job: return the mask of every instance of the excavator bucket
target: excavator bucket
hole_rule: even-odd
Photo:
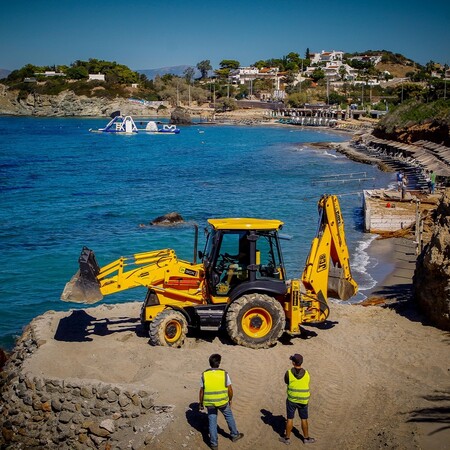
[[[350,281],[344,278],[344,271],[340,268],[336,266],[335,267],[331,266],[329,270],[328,284],[327,289],[329,298],[330,297],[342,300],[347,300],[356,294],[357,290],[357,286],[353,279]]]
[[[79,260],[79,269],[66,285],[61,296],[61,300],[69,302],[92,304],[104,299],[100,289],[100,285],[97,276],[99,274],[100,270],[93,251],[86,247],[83,247]]]

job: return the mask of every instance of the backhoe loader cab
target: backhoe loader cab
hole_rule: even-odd
[[[209,288],[212,303],[219,303],[224,301],[220,298],[226,297],[228,301],[232,301],[242,293],[257,290],[262,292],[285,293],[285,273],[278,235],[278,231],[284,223],[276,220],[246,219],[210,219],[208,222],[211,228],[208,234],[204,252],[202,256],[205,272],[206,282]]]
[[[357,285],[351,276],[348,249],[345,241],[344,224],[337,196],[322,196],[319,202],[319,222],[316,236],[312,241],[310,252],[300,279],[287,280],[280,245],[280,231],[283,225],[282,221],[247,218],[210,219],[204,250],[199,253],[201,262],[189,262],[178,259],[174,250],[164,249],[123,257],[103,267],[98,265],[93,251],[84,246],[79,261],[79,270],[66,285],[61,298],[65,301],[91,303],[101,300],[105,295],[140,286],[148,287],[147,294],[141,309],[141,321],[148,330],[151,344],[178,347],[183,344],[189,328],[200,330],[214,330],[225,329],[231,339],[237,344],[253,348],[264,348],[274,345],[285,331],[292,335],[300,335],[300,325],[304,323],[319,323],[325,321],[329,313],[327,296],[345,300],[357,293]]]

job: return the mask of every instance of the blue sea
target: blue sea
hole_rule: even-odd
[[[108,123],[105,119],[0,117],[0,250],[2,257],[0,268],[0,347],[11,348],[25,325],[38,315],[50,310],[66,310],[84,306],[59,301],[65,284],[76,271],[78,257],[84,244],[93,249],[100,265],[104,265],[123,255],[163,248],[173,248],[181,259],[192,260],[194,233],[192,226],[169,228],[143,226],[159,216],[176,210],[187,221],[204,227],[209,217],[255,217],[280,219],[285,223],[283,232],[293,237],[281,243],[289,277],[300,277],[317,225],[317,202],[323,193],[339,195],[351,257],[353,275],[360,286],[360,292],[352,301],[364,300],[364,291],[372,287],[371,269],[377,264],[365,252],[373,236],[363,233],[362,190],[386,186],[393,181],[393,174],[382,173],[375,167],[353,162],[332,150],[315,149],[307,144],[314,142],[339,142],[350,138],[345,134],[313,128],[278,126],[195,125],[182,127],[179,135],[115,135],[90,133],[88,129],[101,127]],[[105,298],[106,303],[144,300],[144,289],[135,289]],[[204,243],[204,233],[200,233],[199,249]]]

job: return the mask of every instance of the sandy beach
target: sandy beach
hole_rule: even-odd
[[[397,293],[404,301],[408,296],[414,262],[410,244],[401,239],[374,240],[370,251],[395,263],[394,271],[373,289],[373,296],[389,296],[390,307],[350,305],[332,302],[330,318],[325,325],[304,327],[303,337],[290,339],[285,335],[275,347],[264,350],[254,350],[233,345],[226,336],[204,333],[200,336],[190,336],[182,349],[150,347],[138,323],[140,303],[105,305],[62,313],[48,312],[31,323],[41,344],[37,351],[25,362],[24,372],[45,378],[97,380],[107,383],[131,385],[158,391],[157,404],[171,412],[157,434],[136,433],[123,436],[123,444],[133,442],[133,448],[152,449],[186,448],[195,449],[208,448],[206,415],[197,411],[199,381],[201,372],[207,368],[209,355],[217,352],[223,356],[222,365],[230,374],[235,392],[233,407],[239,430],[246,435],[237,445],[230,442],[225,422],[220,418],[219,444],[221,449],[248,448],[278,449],[286,447],[277,440],[283,431],[285,420],[285,387],[283,381],[284,372],[290,366],[289,355],[300,352],[304,357],[304,365],[311,373],[310,435],[318,439],[313,448],[374,449],[385,448],[408,449],[450,449],[450,396],[450,358],[448,334],[429,325],[410,303],[395,301]],[[295,448],[302,444],[300,426],[296,419],[293,438]]]

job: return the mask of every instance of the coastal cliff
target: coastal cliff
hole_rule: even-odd
[[[413,143],[420,140],[424,140],[436,143],[442,145],[450,146],[450,109],[447,101],[443,100],[429,103],[424,103],[416,101],[406,102],[395,109],[381,119],[373,130],[373,135],[381,139],[392,140],[409,144]]]
[[[434,228],[430,242],[424,248],[417,261],[416,268],[413,280],[414,292],[414,297],[420,308],[435,326],[450,332],[450,192],[448,189],[444,194],[435,211],[433,216]]]
[[[156,108],[145,106],[144,104],[131,102],[127,99],[118,97],[112,100],[107,98],[97,97],[78,96],[73,92],[68,90],[64,91],[57,95],[29,94],[24,97],[19,96],[19,92],[9,89],[5,86],[0,84],[0,115],[27,116],[50,117],[98,117],[109,116],[113,111],[120,110],[124,115],[143,116],[155,116],[159,113]]]

